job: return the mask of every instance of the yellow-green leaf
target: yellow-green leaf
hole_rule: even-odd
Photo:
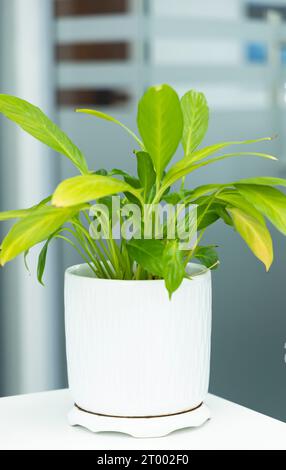
[[[37,107],[28,102],[14,96],[2,94],[0,94],[0,112],[9,119],[16,123],[24,130],[38,140],[47,145],[57,152],[68,157],[79,170],[83,174],[88,173],[88,167],[84,156],[82,153],[63,131],[54,123]]]
[[[2,212],[0,214],[0,221],[2,221],[19,218],[23,218],[30,214],[31,209],[22,209],[18,210],[14,210]]]
[[[259,185],[251,185],[239,184],[236,185],[237,189],[249,203],[250,203],[262,214],[269,219],[272,224],[280,231],[286,236],[286,195],[279,190],[275,188],[267,186]]]
[[[233,220],[235,228],[257,258],[264,263],[267,271],[268,271],[273,261],[273,246],[271,237],[265,223],[246,213],[242,209],[231,207],[233,208],[228,208]]]
[[[141,197],[140,191],[134,188],[126,182],[108,176],[94,175],[88,175],[84,176],[79,176],[68,179],[59,184],[52,198],[52,205],[59,207],[68,207],[92,201],[107,196],[123,192],[129,192],[131,193],[140,199]]]
[[[0,212],[0,221],[3,221],[12,219],[23,218],[30,214],[30,213],[43,206],[47,204],[51,200],[51,196],[49,196],[43,200],[39,203],[29,208],[25,209],[14,210],[2,212]]]
[[[49,206],[46,206],[34,211],[14,224],[3,241],[1,246],[0,263],[3,267],[3,265],[17,256],[21,253],[27,251],[33,246],[45,240],[54,232],[79,212],[82,206],[78,206],[70,208],[66,208],[62,209]]]

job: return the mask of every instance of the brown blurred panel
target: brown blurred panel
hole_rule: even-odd
[[[115,60],[113,61],[122,60],[127,60],[129,57],[129,44],[125,42],[99,42],[95,43],[76,43],[66,44],[62,45],[60,44],[56,46],[56,57],[58,61],[93,61],[95,60],[106,61]]]
[[[107,89],[59,89],[57,92],[57,102],[59,106],[64,107],[74,107],[86,105],[93,106],[113,106],[125,104],[129,101],[130,97],[126,92],[121,90]]]
[[[68,16],[95,15],[124,13],[128,11],[128,0],[55,0],[55,15],[59,17]]]

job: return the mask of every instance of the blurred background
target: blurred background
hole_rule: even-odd
[[[121,129],[109,123],[73,113],[75,107],[95,107],[111,114],[136,130],[136,101],[148,85],[165,82],[174,86],[180,95],[192,87],[205,92],[211,107],[211,121],[205,144],[226,140],[246,139],[278,134],[274,142],[261,145],[262,150],[275,153],[280,159],[279,163],[236,159],[204,169],[188,180],[189,186],[212,182],[227,182],[241,177],[269,175],[286,177],[286,149],[285,114],[286,86],[286,0],[10,0],[0,0],[0,92],[17,95],[38,105],[66,131],[87,156],[90,167],[94,169],[120,167],[133,172],[132,141]],[[268,275],[233,231],[219,223],[210,229],[209,241],[220,245],[221,268],[213,274],[214,299],[213,318],[211,392],[286,422],[286,315],[285,308],[286,240],[274,232],[275,262]],[[65,358],[63,308],[63,275],[65,267],[78,261],[75,254],[59,243],[50,250],[44,288],[37,284],[35,269],[37,249],[29,254],[30,276],[26,271],[22,258],[6,266],[0,273],[0,396],[28,393],[67,386]],[[30,206],[53,191],[59,180],[75,173],[66,157],[56,155],[6,120],[0,117],[0,210]],[[9,227],[1,225],[1,237]]]

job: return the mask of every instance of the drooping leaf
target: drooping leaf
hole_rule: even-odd
[[[216,197],[216,199],[219,200],[224,201],[227,205],[228,203],[228,207],[235,207],[240,209],[251,216],[258,220],[262,223],[264,223],[264,219],[261,213],[250,203],[237,191],[233,190],[226,190],[219,193]]]
[[[237,231],[246,243],[257,258],[264,263],[267,271],[268,271],[273,261],[273,249],[272,240],[269,232],[266,226],[266,224],[257,219],[238,208],[233,207],[228,209],[232,217],[235,227]]]
[[[262,214],[269,219],[272,224],[281,232],[286,236],[286,195],[279,190],[275,188],[267,186],[259,185],[244,185],[240,184],[236,186],[240,194],[250,203]]]
[[[137,164],[137,171],[140,182],[142,187],[144,191],[144,200],[146,201],[156,180],[156,175],[150,155],[146,152],[136,152]]]
[[[197,260],[201,262],[205,267],[215,269],[217,268],[219,264],[219,260],[218,255],[216,249],[217,247],[213,245],[209,245],[211,246],[197,246],[194,256]]]
[[[139,240],[131,239],[127,244],[127,249],[130,256],[134,260],[150,273],[159,277],[163,277],[164,273],[163,252],[164,254],[165,245],[162,240],[144,239],[137,239]]]
[[[57,208],[49,206],[45,206],[40,208],[14,224],[1,244],[0,263],[2,266],[17,256],[21,253],[26,251],[33,246],[45,240],[54,232],[81,210],[82,206],[77,206],[69,208]]]
[[[175,91],[168,85],[161,85],[148,88],[148,89],[139,102],[137,119],[138,127],[140,133],[145,147],[153,162],[157,177],[160,180],[165,169],[175,152],[181,140],[183,128],[183,118],[179,98]]]
[[[16,123],[24,130],[31,135],[57,152],[64,155],[69,158],[82,174],[88,173],[88,167],[84,156],[82,153],[63,131],[54,123],[37,107],[28,102],[14,96],[2,94],[0,94],[0,112],[8,118]]]
[[[204,94],[191,89],[182,97],[181,104],[184,120],[184,124],[182,142],[184,150],[186,156],[190,156],[201,143],[208,129],[209,113],[208,105]]]
[[[171,240],[167,242],[167,243],[163,253],[163,274],[165,282],[166,287],[169,293],[169,297],[171,298],[172,294],[178,289],[181,284],[183,280],[185,275],[185,271],[183,255],[183,251],[179,249],[179,242],[176,240]]]
[[[62,182],[57,188],[53,196],[52,203],[54,206],[61,207],[67,207],[92,201],[107,196],[114,194],[128,191],[129,192],[137,197],[140,197],[140,192],[125,182],[108,176],[92,175],[88,175],[86,176],[79,176],[68,179]]]
[[[101,119],[112,122],[118,125],[124,129],[127,133],[133,137],[133,138],[142,149],[144,149],[144,146],[140,139],[138,138],[136,134],[125,125],[118,120],[107,114],[100,111],[87,109],[77,109],[76,112],[79,113],[87,114],[92,115]]]

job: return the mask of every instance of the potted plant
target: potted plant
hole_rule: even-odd
[[[123,430],[134,435],[160,435],[191,424],[198,425],[209,416],[203,405],[208,389],[210,353],[211,313],[211,270],[219,265],[216,247],[203,245],[203,235],[210,225],[221,219],[241,236],[255,256],[269,269],[273,260],[272,240],[265,221],[269,220],[277,229],[286,235],[286,195],[276,187],[286,185],[286,180],[272,177],[249,178],[222,184],[213,183],[193,188],[185,188],[185,177],[197,170],[228,158],[249,156],[276,160],[273,156],[260,152],[240,151],[240,146],[268,140],[272,138],[218,143],[207,147],[200,147],[208,127],[209,111],[204,94],[191,90],[180,99],[169,85],[151,86],[139,101],[137,122],[140,138],[122,123],[104,113],[93,110],[76,110],[120,125],[134,139],[135,149],[132,156],[137,162],[137,175],[133,176],[122,170],[89,169],[84,155],[68,137],[35,106],[16,97],[0,94],[0,112],[34,137],[71,160],[81,174],[63,181],[51,195],[31,208],[0,213],[0,220],[17,219],[1,244],[0,262],[2,266],[20,254],[25,254],[36,244],[44,242],[38,261],[38,279],[42,284],[48,245],[59,238],[71,244],[81,256],[83,264],[69,268],[66,273],[65,296],[66,333],[69,382],[76,406],[70,418],[73,424],[82,424],[94,430]],[[165,220],[159,209],[167,207],[176,209],[169,220]],[[182,157],[175,163],[169,164],[180,144]],[[189,229],[186,236],[178,233],[183,222]],[[230,146],[237,148],[233,153],[220,153]],[[197,237],[194,236],[193,213],[195,209]]]

